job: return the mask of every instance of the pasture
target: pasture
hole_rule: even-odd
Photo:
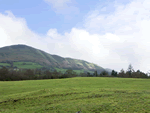
[[[82,113],[146,113],[150,112],[150,79],[125,78],[118,78],[96,77],[74,77],[76,78],[58,79],[37,80],[15,81],[0,81],[0,113],[75,113],[81,109]]]

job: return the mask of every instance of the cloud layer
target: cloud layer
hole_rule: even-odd
[[[47,34],[43,35],[34,32],[29,29],[25,20],[26,19],[15,17],[10,11],[6,11],[7,14],[0,13],[0,38],[1,36],[0,47],[15,44],[26,44],[33,47],[43,50],[51,54],[56,54],[65,57],[70,57],[78,59],[86,60],[94,63],[106,68],[110,68],[119,71],[123,68],[126,70],[130,62],[132,64],[135,70],[139,69],[146,72],[150,69],[150,38],[150,31],[149,33],[150,25],[150,7],[149,9],[150,1],[148,0],[135,0],[126,5],[114,4],[115,10],[110,14],[100,13],[110,7],[107,7],[104,10],[96,9],[88,14],[84,22],[84,29],[72,28],[70,32],[67,32],[63,34],[59,34],[55,28],[47,30]],[[59,1],[63,4],[69,3],[69,0],[63,1],[65,2]],[[54,7],[58,7],[56,3],[52,3]]]
[[[136,69],[140,69],[144,71],[149,70],[149,64],[143,62],[148,62],[150,61],[149,56],[149,51],[148,49],[150,45],[149,43],[150,41],[150,34],[148,30],[150,27],[150,9],[149,4],[150,6],[150,1],[148,0],[135,0],[126,5],[114,4],[115,10],[113,13],[109,14],[101,14],[101,10],[95,10],[88,15],[86,19],[84,24],[85,28],[89,33],[95,34],[103,34],[104,37],[107,33],[109,33],[113,36],[108,37],[114,39],[114,37],[118,37],[119,42],[113,42],[109,44],[109,50],[113,52],[113,53],[117,53],[120,57],[120,58],[128,61],[128,63],[132,63]],[[105,7],[105,9],[109,8],[110,7]]]

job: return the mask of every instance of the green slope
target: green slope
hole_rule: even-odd
[[[85,70],[92,71],[97,70],[99,74],[102,70],[103,72],[105,69],[95,64],[87,62],[87,61],[75,59],[69,58],[64,58],[57,55],[52,55],[41,50],[37,49],[34,48],[26,45],[10,45],[12,46],[7,46],[0,48],[0,63],[19,62],[31,62],[36,64],[37,65],[38,65],[37,67],[49,67],[65,69],[81,70]],[[30,68],[32,68],[33,65],[29,66],[29,64],[27,67]],[[20,64],[20,67],[25,67],[27,66],[26,65],[22,66]],[[19,67],[18,66],[14,63],[14,67],[15,66]],[[9,64],[5,64],[3,65],[7,65]],[[33,66],[35,67],[37,66]]]

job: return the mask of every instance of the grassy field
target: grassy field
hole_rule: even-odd
[[[14,62],[14,66],[17,66],[18,68],[29,69],[34,69],[44,67],[36,63],[30,62]]]
[[[16,81],[0,81],[0,112],[3,113],[75,113],[81,109],[82,113],[139,113],[150,113],[150,79],[144,79],[122,78],[110,78],[88,77],[76,77],[74,78],[60,79],[42,80],[38,80]]]
[[[36,63],[30,62],[13,62],[13,65],[17,67],[17,68],[28,69],[32,69],[40,68],[44,67]],[[0,63],[0,65],[5,66],[10,66],[10,64],[6,63]]]
[[[37,64],[39,63],[29,62],[13,62],[13,66],[16,66],[17,68],[28,69],[32,69],[41,68],[44,66]],[[61,68],[55,68],[58,73],[59,71],[63,73],[65,73],[67,69],[61,69],[63,68],[59,69]],[[77,73],[77,74],[84,73],[84,70],[72,70]],[[10,66],[10,64],[6,63],[0,63],[0,65],[5,66]],[[92,71],[88,71],[88,72],[93,73]],[[1,68],[1,67],[0,66],[0,68]]]
[[[58,73],[59,71],[63,73],[64,73],[68,70],[66,69],[64,69],[60,68],[62,69],[58,68],[54,68]],[[78,74],[83,73],[84,73],[84,72],[83,68],[82,70],[72,70]],[[88,71],[88,72],[93,73],[92,71]]]
[[[0,63],[0,65],[5,66],[10,66],[10,64],[6,63]]]

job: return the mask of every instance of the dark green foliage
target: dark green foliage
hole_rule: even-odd
[[[136,78],[150,78],[150,77],[148,77],[148,75],[144,73],[139,70],[136,71],[138,72],[132,72],[130,77],[129,74],[129,73],[124,71],[123,68],[119,73],[118,75],[117,72],[113,70],[112,71],[111,76],[110,75],[109,76],[107,71],[103,71],[100,75],[98,75],[96,70],[93,74],[93,75],[88,72],[84,73],[80,73],[79,75],[74,71],[71,69],[66,70],[65,74],[64,72],[63,74],[60,70],[59,72],[55,70],[51,71],[50,70],[48,67],[44,67],[40,69],[25,69],[11,68],[4,67],[0,68],[0,81],[8,81],[25,80],[29,80],[46,79],[50,79],[67,78],[75,77],[79,76],[84,77],[117,77],[130,78],[128,77]]]
[[[112,69],[111,76],[117,77],[117,73],[114,69],[113,71]]]
[[[7,68],[6,67],[2,67],[0,70],[0,80],[5,81],[9,80],[8,74],[9,72]]]
[[[55,70],[52,72],[50,72],[48,68],[43,68],[43,70],[41,69],[17,69],[2,67],[0,70],[0,81],[9,81],[24,80],[30,80],[45,79],[51,79],[66,78],[74,77],[78,76],[77,73],[72,70],[70,70],[68,69],[64,74],[60,72],[58,72]]]
[[[96,70],[95,73],[96,78],[98,75]]]
[[[93,75],[88,72],[87,73],[87,77],[93,77]]]
[[[139,70],[136,71],[138,72],[133,72],[132,74],[132,78],[148,78],[148,75],[144,73]]]
[[[135,72],[131,64],[130,64],[128,68],[126,74],[125,72],[122,68],[121,70],[117,76],[120,77],[129,78],[150,78],[150,77],[148,77],[148,75],[144,73],[139,70],[138,70]]]
[[[47,70],[44,72],[43,79],[53,79],[53,75],[52,74],[49,70]]]
[[[118,77],[126,77],[125,74],[125,72],[122,68],[118,75]]]
[[[133,74],[134,70],[131,64],[128,66],[128,68],[126,74],[128,74],[128,75],[131,79],[132,75],[132,72]]]
[[[83,77],[87,77],[87,74],[83,73],[80,73],[80,76]]]
[[[66,70],[65,74],[64,72],[65,77],[69,78],[72,77],[76,77],[77,75],[78,74],[71,69],[67,69],[69,70]]]
[[[34,70],[29,69],[28,68],[24,74],[25,76],[29,76],[27,77],[31,79],[34,78],[35,74],[34,75]]]
[[[102,77],[108,77],[109,76],[107,71],[102,71],[104,72],[101,72],[99,76]]]

